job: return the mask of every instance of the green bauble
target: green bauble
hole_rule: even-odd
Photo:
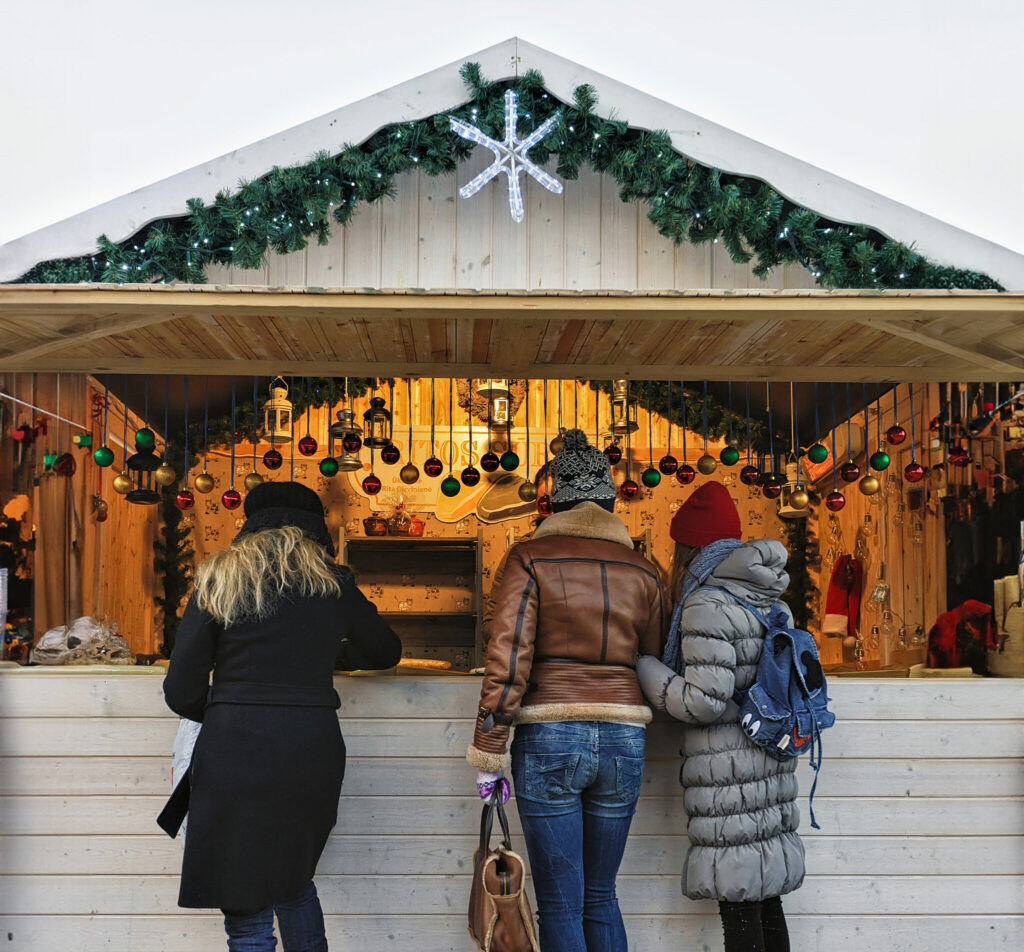
[[[319,472],[326,477],[333,477],[339,472],[339,462],[333,457],[326,457],[319,462]]]
[[[101,446],[94,451],[93,455],[93,459],[96,464],[101,467],[106,467],[111,465],[114,460],[114,452],[107,446]]]
[[[810,461],[815,464],[820,464],[826,461],[828,457],[828,449],[824,444],[817,442],[808,449],[807,456]]]
[[[145,452],[152,451],[155,446],[155,435],[153,431],[146,426],[136,431],[134,439],[136,448],[141,452]]]
[[[882,471],[888,468],[891,462],[890,456],[881,449],[872,454],[869,461],[871,468],[877,471]]]
[[[453,475],[449,475],[441,482],[441,492],[447,497],[454,497],[459,493],[461,484],[459,480]]]
[[[739,460],[740,454],[737,448],[728,444],[722,449],[719,458],[722,464],[730,467],[736,464]]]
[[[516,470],[520,464],[520,457],[514,452],[508,449],[500,458],[500,465],[502,469],[510,472]]]
[[[661,478],[661,474],[656,468],[652,468],[645,469],[641,475],[641,480],[646,488],[655,488],[660,484]]]

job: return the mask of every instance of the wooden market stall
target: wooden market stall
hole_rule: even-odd
[[[340,553],[406,638],[407,655],[452,666],[442,675],[423,669],[337,680],[350,759],[338,820],[319,874],[331,941],[367,949],[468,950],[462,918],[477,806],[464,760],[479,688],[482,604],[502,552],[531,528],[535,508],[517,495],[561,426],[578,422],[603,442],[610,424],[609,382],[632,381],[639,402],[620,482],[670,452],[691,462],[726,445],[644,406],[648,379],[699,406],[706,382],[717,407],[733,396],[736,428],[744,427],[749,384],[753,417],[780,434],[837,446],[824,464],[799,470],[816,497],[806,518],[778,519],[794,487],[772,500],[723,464],[686,486],[671,478],[616,507],[634,538],[663,570],[672,558],[667,523],[682,500],[706,479],[723,480],[740,506],[746,537],[778,537],[808,557],[809,623],[832,670],[837,728],[830,733],[816,804],[822,831],[808,831],[809,880],[787,905],[796,949],[839,952],[865,947],[920,952],[1015,946],[1024,929],[1024,748],[1019,678],[910,678],[910,667],[924,665],[926,633],[949,604],[946,551],[963,484],[1001,477],[1016,440],[1011,407],[995,441],[972,440],[968,468],[946,467],[945,426],[961,418],[949,381],[974,401],[1007,396],[1024,377],[1024,293],[989,290],[823,290],[799,262],[777,266],[762,280],[715,241],[676,244],[659,234],[642,205],[619,200],[619,183],[585,165],[559,195],[526,183],[524,222],[512,221],[504,187],[461,200],[457,189],[488,165],[491,153],[479,148],[447,177],[414,168],[396,175],[390,200],[365,204],[324,243],[268,256],[258,268],[208,263],[205,284],[0,284],[0,392],[52,413],[59,380],[62,416],[76,422],[59,440],[78,465],[65,490],[78,522],[68,538],[67,608],[115,620],[136,656],[159,655],[168,627],[152,602],[163,590],[152,561],[163,507],[131,506],[109,489],[123,456],[123,432],[148,424],[180,450],[187,405],[194,433],[210,389],[215,416],[265,403],[272,378],[281,374],[296,399],[311,376],[330,399],[295,419],[278,471],[265,468],[266,429],[241,427],[236,443],[191,444],[216,487],[178,515],[197,559],[229,543],[241,514],[220,504],[221,494],[254,471],[269,479],[293,474],[321,493]],[[112,667],[0,666],[0,932],[13,952],[64,947],[173,952],[221,947],[220,919],[175,908],[180,847],[152,822],[167,790],[175,720],[162,705],[159,664]],[[543,70],[548,91],[569,103],[576,84],[589,81],[643,129],[670,128],[674,147],[698,161],[757,175],[836,221],[868,221],[942,261],[987,272],[1011,289],[1024,288],[1024,260],[517,40],[475,56],[492,75],[509,76],[509,54]],[[0,278],[16,280],[42,261],[92,252],[96,233],[130,241],[147,224],[271,164],[304,161],[327,141],[363,141],[388,124],[425,118],[461,100],[449,67],[0,249]],[[719,948],[716,910],[678,896],[685,823],[677,783],[678,725],[660,720],[651,725],[646,783],[618,888],[632,949]],[[488,448],[487,423],[469,394],[495,379],[515,387],[511,437],[521,465],[446,498],[424,474],[405,484],[399,470],[410,458],[421,469],[432,449],[456,475]],[[372,464],[383,492],[364,491],[371,463],[364,449],[357,469],[326,477],[319,467],[338,408],[367,412],[366,378],[380,380],[401,462]],[[3,504],[25,495],[21,534],[38,534],[53,475],[45,472],[45,440],[17,455],[6,421],[0,459]],[[821,633],[822,593],[838,556],[860,552],[866,592],[854,645]],[[893,459],[876,496],[846,485],[847,505],[831,516],[824,502],[847,455],[864,469],[882,431],[913,422],[913,438],[887,447]],[[422,519],[421,537],[368,537],[365,520],[400,505]],[[114,449],[115,467],[100,470],[69,438],[77,431]],[[912,458],[937,469],[916,489],[898,478]],[[24,558],[37,580],[51,570],[35,550]],[[866,597],[880,578],[890,586],[886,601]],[[307,431],[319,445],[308,458],[297,447]],[[37,420],[21,407],[11,424]]]

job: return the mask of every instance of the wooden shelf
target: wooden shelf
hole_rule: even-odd
[[[476,619],[477,613],[473,611],[407,611],[396,610],[392,611],[378,611],[381,617],[391,619],[404,617],[418,620],[425,619],[444,619],[448,618],[463,619]]]

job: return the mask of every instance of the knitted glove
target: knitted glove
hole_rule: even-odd
[[[502,804],[506,804],[509,800],[511,795],[511,787],[509,782],[502,772],[496,772],[478,771],[477,778],[477,787],[479,796],[483,800],[489,800],[494,792],[496,784],[500,784]]]

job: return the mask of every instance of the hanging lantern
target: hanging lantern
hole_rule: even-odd
[[[825,502],[827,508],[833,512],[837,512],[843,509],[846,503],[846,498],[842,492],[835,490],[827,495]]]
[[[159,492],[154,489],[155,474],[162,464],[152,451],[155,445],[155,435],[147,426],[135,432],[135,444],[137,452],[128,458],[125,464],[127,472],[133,484],[133,488],[126,494],[126,500],[131,503],[141,505],[149,505],[157,503],[160,498]]]
[[[266,468],[270,470],[277,470],[283,465],[283,456],[277,449],[270,449],[263,456],[263,462]]]
[[[390,444],[392,439],[392,414],[386,407],[386,400],[380,396],[370,399],[370,407],[363,415],[365,426],[365,435],[362,443],[371,448],[380,449]]]
[[[487,400],[487,422],[490,429],[501,431],[506,428],[510,418],[511,398],[511,391],[508,379],[486,379],[479,386],[477,390],[478,394]],[[470,402],[472,405],[472,387],[470,383]]]
[[[276,377],[270,384],[270,399],[263,404],[263,432],[265,439],[272,443],[286,443],[292,440],[292,403],[287,399],[288,389],[287,385],[281,377]]]
[[[637,420],[639,399],[630,394],[629,382],[625,380],[615,380],[612,397],[612,419],[610,428],[613,434],[620,436],[636,432],[639,427]]]
[[[244,480],[244,485],[247,492],[250,492],[260,485],[264,482],[263,477],[254,471],[247,474]]]

